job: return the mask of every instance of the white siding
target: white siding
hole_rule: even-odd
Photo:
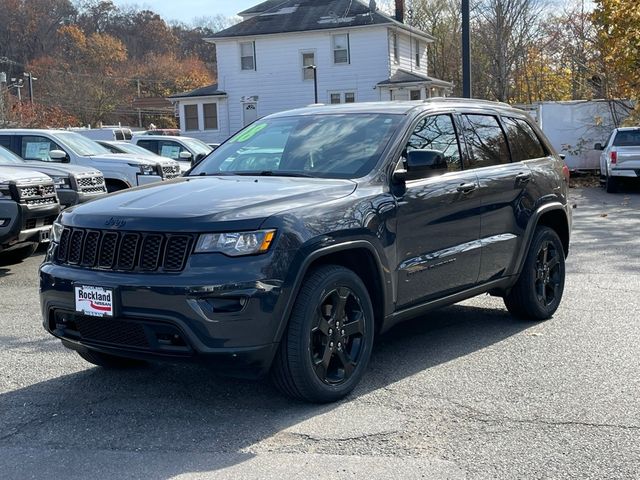
[[[242,97],[258,96],[258,117],[276,112],[308,105],[314,102],[314,80],[303,80],[302,67],[302,52],[315,51],[318,79],[318,102],[329,103],[330,92],[355,91],[357,102],[380,100],[376,84],[390,76],[387,27],[369,27],[317,32],[294,33],[253,38],[256,48],[256,71],[242,71],[240,67],[240,42],[248,39],[217,41],[218,75],[218,88],[228,94],[230,124],[229,135],[242,128]],[[350,54],[350,64],[335,65],[333,61],[332,34],[349,32]]]
[[[415,72],[424,75],[428,75],[428,59],[427,55],[428,43],[424,39],[420,38],[420,67],[416,67],[415,56],[415,41],[417,37],[410,35],[399,29],[389,29],[388,37],[389,45],[389,59],[391,67],[391,76],[399,69],[411,72]],[[395,62],[393,47],[393,33],[396,32],[399,45],[399,62]]]
[[[199,98],[179,100],[179,105],[180,127],[181,133],[187,136],[199,139],[206,142],[216,143],[220,143],[229,136],[229,130],[227,100],[223,97],[211,97],[205,99]],[[218,103],[218,130],[204,130],[204,112],[203,103]],[[199,130],[195,131],[186,131],[185,118],[184,109],[185,105],[198,105],[198,120]]]

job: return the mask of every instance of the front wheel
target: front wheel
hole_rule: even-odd
[[[288,326],[273,364],[271,375],[276,387],[289,396],[319,403],[335,401],[347,395],[359,382],[367,366],[370,357],[374,335],[374,314],[368,291],[359,276],[349,269],[339,266],[331,265],[318,268],[306,278],[297,297]]]
[[[521,274],[514,286],[504,299],[505,304],[510,313],[521,318],[539,321],[551,318],[559,306],[563,294],[565,278],[565,256],[562,243],[556,232],[551,228],[542,226],[537,228],[526,258]]]

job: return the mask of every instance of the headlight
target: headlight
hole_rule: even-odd
[[[7,184],[0,184],[0,198],[7,197],[11,198],[11,194],[9,185]]]
[[[232,256],[238,256],[264,253],[268,251],[275,236],[275,230],[263,230],[261,231],[230,233],[210,234],[201,234],[198,240],[195,251],[197,253],[208,253],[217,252]]]
[[[70,180],[68,176],[50,176],[53,180],[56,189],[70,189],[71,187]]]
[[[51,233],[53,242],[59,243],[60,241],[61,236],[64,229],[64,226],[56,220],[53,224],[52,227]]]
[[[141,176],[142,175],[154,175],[158,173],[156,168],[157,167],[153,165],[139,164],[128,164],[131,166],[135,168],[139,168]]]

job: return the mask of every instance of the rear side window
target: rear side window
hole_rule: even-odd
[[[620,131],[617,133],[613,143],[614,146],[619,146],[623,147],[628,146],[640,146],[640,130],[630,130],[626,131]]]
[[[138,140],[137,145],[150,151],[154,153],[158,153],[158,144],[157,140]]]
[[[442,152],[447,162],[449,171],[455,171],[460,170],[460,153],[458,140],[452,117],[449,115],[437,115],[427,117],[419,122],[409,140],[407,146],[407,151],[419,149],[435,150]]]
[[[497,117],[489,115],[473,114],[461,115],[464,135],[469,151],[469,155],[464,164],[464,169],[470,169],[510,163],[510,159],[507,141],[501,126],[498,121]]]
[[[517,162],[545,157],[547,153],[545,149],[532,127],[525,120],[507,117],[503,117],[504,124],[506,129],[512,156],[512,161]]]
[[[10,149],[11,143],[11,137],[9,136],[0,136],[0,146]]]

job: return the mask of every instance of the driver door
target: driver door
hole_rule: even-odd
[[[407,181],[403,194],[398,198],[397,235],[397,305],[400,309],[472,287],[478,279],[480,267],[480,201],[477,194],[478,180],[474,171],[462,171],[462,150],[453,116],[448,114],[426,116],[418,122],[406,146],[406,151],[417,149],[437,150],[443,152],[448,167],[431,173],[429,177]]]

